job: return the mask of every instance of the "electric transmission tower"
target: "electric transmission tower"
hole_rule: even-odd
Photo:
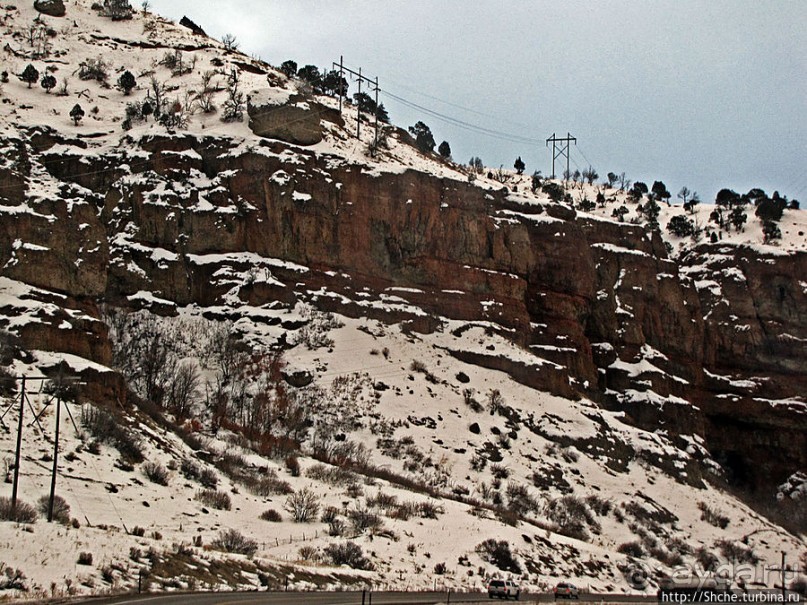
[[[556,178],[555,169],[555,160],[560,157],[566,157],[566,174],[568,174],[570,169],[569,165],[570,159],[569,146],[570,142],[574,142],[576,146],[576,138],[572,136],[567,132],[567,136],[563,138],[557,138],[555,134],[546,140],[546,145],[548,148],[550,141],[552,144],[552,152],[553,156],[552,163],[552,169],[551,178]]]

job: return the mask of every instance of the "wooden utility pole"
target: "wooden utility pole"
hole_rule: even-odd
[[[343,85],[344,77],[343,78],[344,72],[343,56],[340,56],[339,69],[339,80],[338,84],[339,94],[339,111],[341,116],[343,104],[343,98],[346,92]]]
[[[361,110],[361,103],[357,103],[357,136],[356,134],[357,139],[360,139]],[[363,79],[361,73],[361,67],[359,67],[358,76],[358,94],[361,95],[361,87]]]
[[[47,522],[52,522],[54,506],[56,481],[58,462],[58,452],[59,444],[60,424],[61,396],[57,394],[56,423],[54,442],[53,464],[52,471],[51,485],[49,497],[48,512]]]
[[[378,118],[379,110],[379,101],[378,103],[379,93],[378,78],[376,75],[374,88],[375,90],[375,104],[376,108],[375,115],[375,122],[374,149],[377,149],[378,142],[379,124],[379,116]]]
[[[344,66],[343,57],[340,55],[340,62],[332,64],[334,68],[339,68],[340,74],[340,81],[339,85],[340,89],[340,114],[342,110],[342,98],[343,92],[341,83],[344,73],[348,73],[356,78],[358,85],[358,94],[361,95],[362,83],[372,86],[375,93],[375,103],[376,107],[374,129],[375,127],[375,137],[374,139],[376,146],[378,141],[379,126],[378,111],[378,101],[380,89],[378,83],[378,77],[372,80],[363,75],[360,67],[358,72]],[[360,139],[361,109],[360,101],[357,105],[357,132],[356,137]]]
[[[568,175],[570,169],[569,164],[570,159],[569,148],[569,143],[572,142],[576,143],[576,138],[571,136],[567,131],[567,136],[564,138],[557,138],[555,134],[546,140],[547,148],[551,141],[553,145],[552,174],[551,178],[556,178],[555,171],[555,161],[557,158],[565,156],[566,160],[566,172]]]
[[[11,509],[11,513],[12,517],[16,518],[17,499],[20,461],[21,457],[22,435],[25,397],[26,379],[24,376],[21,382],[21,389],[19,413],[18,430],[16,445],[15,459],[12,488]]]

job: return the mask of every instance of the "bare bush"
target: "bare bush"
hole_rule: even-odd
[[[250,481],[247,486],[248,490],[254,494],[263,497],[268,497],[276,495],[284,495],[293,493],[293,489],[289,483],[272,474],[268,474],[254,481]]]
[[[712,525],[721,529],[726,529],[729,523],[729,518],[718,511],[709,507],[705,502],[701,501],[697,505],[701,512],[701,519]]]
[[[499,413],[502,409],[504,405],[504,399],[501,393],[498,389],[493,389],[489,391],[487,398],[487,406],[490,413],[493,414]]]
[[[335,565],[347,565],[353,569],[366,570],[372,570],[373,566],[369,559],[364,555],[360,546],[352,542],[347,542],[342,544],[330,544],[324,549],[324,553],[331,561]]]
[[[78,71],[78,77],[82,80],[94,80],[102,83],[106,83],[108,76],[109,67],[105,61],[100,57],[96,59],[88,58],[80,63]]]
[[[603,498],[595,494],[585,497],[585,502],[594,513],[600,516],[607,516],[613,508],[613,503],[611,500]]]
[[[326,506],[323,510],[320,520],[324,523],[329,523],[338,517],[339,513],[339,509],[334,506]]]
[[[22,570],[8,566],[4,563],[0,561],[0,590],[16,590],[25,592],[29,589],[25,581],[27,578]]]
[[[714,571],[718,566],[720,562],[718,557],[713,553],[702,546],[695,551],[695,559],[704,571]]]
[[[749,563],[753,565],[759,562],[759,557],[754,553],[752,549],[745,545],[728,540],[723,539],[717,541],[715,544],[725,558],[734,563]]]
[[[10,498],[0,497],[0,520],[29,524],[35,522],[38,516],[36,508],[31,505],[19,500],[16,503],[16,508],[12,507],[12,503]]]
[[[432,519],[436,519],[445,512],[443,507],[440,505],[430,501],[424,501],[418,503],[415,508],[416,512],[421,518]]]
[[[144,458],[140,440],[126,429],[110,412],[93,406],[86,405],[82,407],[80,421],[83,428],[99,441],[111,444],[118,450],[124,460],[132,464],[142,462]]]
[[[230,510],[232,505],[230,496],[225,492],[212,489],[204,489],[197,492],[195,496],[195,499],[205,505],[220,510]]]
[[[164,466],[154,461],[148,461],[142,464],[141,469],[144,475],[152,482],[159,485],[168,486],[169,472]]]
[[[549,502],[545,512],[548,519],[556,524],[558,533],[584,541],[588,539],[588,528],[590,527],[598,534],[600,530],[600,526],[582,499],[571,495],[567,495]]]
[[[71,521],[70,516],[70,506],[63,497],[56,494],[54,494],[53,507],[53,519],[64,525],[69,525]],[[50,499],[49,495],[44,495],[38,499],[38,508],[43,517],[46,517],[48,513],[50,504]]]
[[[319,498],[310,488],[304,488],[289,495],[286,500],[285,507],[287,511],[291,514],[294,521],[300,523],[309,522],[316,517],[319,510]]]
[[[199,464],[190,459],[184,458],[180,464],[180,472],[188,479],[196,480],[203,486],[207,488],[215,488],[218,483],[218,479],[214,471]]]
[[[515,573],[521,573],[521,567],[511,551],[508,541],[502,540],[496,540],[491,538],[477,545],[475,549],[482,559],[494,565],[499,569],[503,571]]]
[[[637,541],[630,541],[632,542],[621,543],[617,548],[617,552],[624,554],[631,557],[638,558],[642,558],[645,554],[644,548],[643,548],[641,543]]]
[[[463,390],[463,396],[465,404],[473,411],[477,413],[481,413],[484,409],[483,405],[475,399],[475,392],[473,388],[467,388]]]
[[[383,522],[381,518],[378,514],[372,512],[366,508],[356,506],[356,508],[352,509],[347,512],[347,516],[350,521],[355,532],[360,533],[368,530],[373,534],[383,527]]]
[[[80,552],[77,561],[77,563],[81,565],[85,565],[89,566],[93,564],[93,554],[90,552]]]
[[[497,464],[493,464],[490,469],[492,474],[493,474],[494,478],[499,479],[506,479],[509,477],[510,473],[509,469],[503,466]]]
[[[366,501],[368,506],[385,510],[389,510],[397,507],[398,501],[397,497],[391,494],[387,494],[380,491],[373,497],[368,497]]]
[[[282,515],[277,511],[273,509],[267,509],[260,515],[260,519],[271,522],[282,522]]]
[[[212,547],[219,550],[230,553],[243,554],[249,556],[254,555],[258,548],[258,544],[255,540],[246,537],[237,530],[233,529],[227,529],[220,532],[217,538],[210,543]]]
[[[535,511],[538,509],[538,503],[530,493],[526,485],[520,484],[510,480],[506,488],[507,506],[510,511],[520,516],[523,516]]]
[[[298,552],[298,556],[304,561],[315,563],[320,561],[321,557],[320,551],[315,547],[306,545],[299,548]]]

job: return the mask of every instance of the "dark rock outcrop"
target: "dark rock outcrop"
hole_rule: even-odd
[[[255,91],[249,95],[247,109],[250,120],[249,127],[257,136],[275,139],[298,145],[314,145],[323,139],[322,120],[330,121],[341,125],[343,122],[338,112],[302,95],[296,95],[275,97],[268,91]]]
[[[63,0],[35,0],[34,4],[34,8],[41,13],[54,17],[64,17],[66,13],[66,9]]]
[[[179,25],[187,28],[197,35],[203,36],[207,36],[207,35],[203,28],[198,25],[186,16],[182,16],[184,17],[179,21]]]
[[[807,409],[798,400],[807,390],[807,293],[796,277],[807,275],[807,254],[776,255],[741,247],[702,245],[677,262],[670,261],[660,238],[637,226],[580,218],[570,207],[521,203],[502,190],[494,193],[468,183],[413,171],[384,172],[313,153],[295,145],[317,143],[331,111],[295,95],[280,99],[250,99],[251,128],[268,139],[238,151],[228,139],[152,135],[138,142],[138,165],[149,178],[128,178],[126,154],[80,161],[61,149],[58,157],[39,145],[51,177],[76,187],[86,199],[81,203],[34,199],[21,193],[8,202],[37,207],[35,212],[9,214],[0,224],[0,264],[4,275],[79,298],[96,296],[125,304],[142,290],[170,304],[214,305],[233,292],[248,304],[293,304],[302,298],[329,310],[405,323],[417,332],[440,329],[443,317],[486,325],[533,355],[535,363],[513,360],[496,352],[452,350],[451,355],[510,373],[516,380],[567,397],[585,396],[622,412],[638,426],[686,435],[697,433],[737,480],[750,483],[748,468],[763,468],[752,487],[768,486],[807,466]],[[0,175],[24,191],[28,178],[24,161]],[[209,186],[185,186],[191,173],[209,178]],[[73,349],[102,360],[106,353],[75,345]],[[389,303],[389,288],[395,288],[395,304]],[[88,161],[104,170],[86,170]]]

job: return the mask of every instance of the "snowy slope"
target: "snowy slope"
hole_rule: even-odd
[[[71,508],[68,524],[0,522],[0,561],[26,577],[4,594],[23,599],[132,590],[142,572],[153,589],[279,586],[332,588],[369,583],[380,587],[481,589],[489,576],[517,576],[530,591],[544,589],[569,578],[593,590],[632,591],[624,571],[640,561],[654,578],[645,588],[652,593],[661,574],[682,563],[698,567],[710,552],[731,574],[742,570],[730,560],[754,555],[753,573],[763,585],[773,586],[779,575],[764,571],[778,563],[782,549],[793,563],[807,550],[807,542],[768,521],[712,483],[692,474],[703,467],[720,472],[695,434],[680,442],[663,430],[640,430],[588,400],[571,401],[531,389],[500,372],[460,362],[463,353],[494,354],[525,364],[552,363],[501,338],[484,321],[471,324],[440,318],[441,329],[427,336],[367,319],[326,316],[305,305],[253,308],[239,299],[237,288],[215,308],[182,307],[144,290],[129,301],[170,308],[178,316],[164,319],[141,311],[129,325],[105,316],[117,345],[115,362],[137,357],[120,326],[153,328],[167,344],[169,360],[199,365],[199,375],[188,421],[173,417],[190,435],[184,442],[171,427],[130,406],[114,411],[140,445],[144,460],[133,462],[81,423],[99,406],[70,404],[77,428],[63,416],[57,489]],[[43,18],[51,48],[47,58],[33,59],[27,37],[36,14],[29,1],[2,11],[9,81],[3,84],[0,117],[3,139],[13,140],[23,128],[46,125],[86,145],[51,148],[94,170],[93,157],[123,153],[130,141],[167,131],[152,120],[121,129],[127,102],[145,99],[152,74],[185,107],[206,70],[216,69],[214,103],[223,106],[227,70],[240,64],[243,91],[266,89],[269,78],[280,97],[298,88],[272,68],[149,13],[116,23],[97,14],[89,0],[74,0],[65,19]],[[280,387],[315,410],[305,428],[298,473],[285,453],[260,454],[263,444],[228,426],[214,427],[212,393],[225,381],[221,335],[235,334],[259,360],[240,361],[252,374],[242,384],[250,402],[262,393],[277,403]],[[356,166],[370,174],[420,171],[456,181],[469,181],[467,168],[422,155],[393,131],[387,149],[371,157],[372,129],[363,123],[361,140],[352,137],[357,122],[353,110],[343,112],[344,128],[325,122],[325,140],[299,153],[315,153],[337,166]],[[57,295],[3,276],[0,280],[0,311],[5,329],[13,332],[33,322],[99,322],[80,308],[63,310]],[[33,504],[48,491],[55,419],[52,405],[39,426],[26,424],[20,482],[20,500]],[[193,263],[226,265],[216,278],[235,287],[249,278],[272,286],[272,270],[307,272],[308,267],[245,253],[239,256],[195,255]],[[750,216],[745,231],[721,233],[721,243],[752,246],[767,253],[805,251],[805,210],[786,210],[781,225],[783,240],[763,246],[760,222]],[[246,122],[222,123],[219,113],[193,112],[184,132],[199,137],[221,134],[263,154]],[[545,192],[531,192],[529,176],[509,173],[473,176],[476,185],[493,191],[507,186],[510,198],[522,206],[550,203]],[[74,371],[90,368],[101,375],[112,370],[76,356],[34,351],[16,360],[12,373],[34,375],[63,361]],[[360,570],[334,564],[325,549],[351,540],[358,545],[374,569]],[[213,544],[229,528],[257,541],[254,556],[221,553]],[[294,522],[286,492],[303,493],[310,488],[320,509],[309,522]],[[60,83],[50,95],[37,85],[30,89],[16,77],[30,63],[55,75]],[[15,446],[17,411],[12,408],[0,433],[0,454],[10,475]],[[305,376],[309,384],[282,382],[264,366],[284,342],[290,344],[280,364]],[[490,560],[478,547],[489,539],[506,540],[520,571]],[[100,58],[109,63],[109,87],[75,76],[79,63]],[[32,175],[29,201],[60,196],[57,181],[45,172]],[[614,221],[612,213],[626,195],[609,189],[607,206],[578,214],[578,220]],[[676,256],[697,243],[670,236],[664,227],[681,208],[662,205],[659,223]],[[380,298],[362,303],[426,314],[392,288]],[[162,62],[177,47],[194,67],[191,73],[175,77]],[[196,498],[213,483],[232,503],[222,511]],[[129,69],[139,82],[130,97],[114,88],[115,79]],[[35,380],[30,403],[39,412],[50,398]],[[3,205],[2,213],[38,212],[37,203]],[[146,476],[150,464],[165,469],[167,486],[155,483]],[[329,456],[337,463],[339,444],[354,444],[342,465],[321,462]],[[571,189],[572,199],[596,197],[596,187]],[[327,507],[345,527],[339,532],[321,518]],[[36,244],[19,240],[18,258],[37,253]],[[694,215],[702,226],[708,226],[710,208],[701,204]],[[68,114],[77,102],[87,114],[77,126]],[[170,260],[172,251],[144,249],[155,261]],[[654,402],[659,406],[690,405],[671,396]],[[269,508],[281,516],[276,523],[259,518]],[[92,565],[79,564],[80,553],[92,553]],[[10,394],[2,399],[4,410],[19,400]],[[374,517],[363,529],[350,519]],[[321,104],[336,108],[337,101],[322,96]],[[67,96],[56,93],[67,77]],[[133,246],[122,238],[110,246]],[[144,395],[135,375],[131,386]],[[530,220],[555,220],[542,213]]]

